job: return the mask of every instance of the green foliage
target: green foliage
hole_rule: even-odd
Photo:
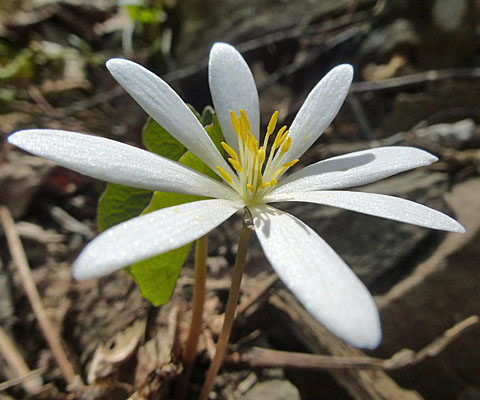
[[[205,126],[213,124],[214,120],[215,113],[214,109],[211,106],[207,106],[203,109],[202,114],[200,119],[203,125]]]
[[[161,126],[151,118],[149,118],[143,130],[143,142],[146,149],[152,152],[173,160],[177,160],[186,152],[186,148]]]
[[[145,209],[150,202],[153,192],[148,190],[134,188],[112,183],[108,183],[104,192],[99,200],[97,212],[97,223],[99,231],[103,232],[107,229],[117,224],[137,216]]]
[[[138,285],[143,296],[155,306],[163,305],[168,302],[175,288],[177,278],[184,263],[189,253],[192,243],[187,244],[187,245],[133,264],[130,268],[130,272]],[[155,192],[150,204],[143,213],[149,213],[163,208],[186,203],[198,200],[198,196],[164,192]]]
[[[162,22],[162,6],[161,2],[157,2],[157,8],[153,8],[145,6],[145,2],[141,1],[124,1],[123,3],[125,6],[129,16],[133,21],[143,24],[154,24]]]
[[[12,59],[5,62],[5,63],[0,69],[0,81],[7,81],[13,79],[27,79],[31,78],[34,74],[34,67],[32,59],[33,54],[28,48]]]
[[[224,151],[221,145],[221,142],[225,140],[219,124],[218,119],[216,115],[213,115],[213,121],[209,124],[203,124],[206,125],[205,129],[215,145],[220,153],[224,156]],[[207,117],[208,119],[208,115],[207,113]]]

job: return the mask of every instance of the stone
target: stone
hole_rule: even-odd
[[[407,278],[397,284],[386,294],[375,299],[380,311],[384,338],[380,347],[373,355],[381,357],[387,357],[404,348],[418,350],[438,337],[455,324],[468,317],[480,313],[480,292],[477,285],[480,280],[479,258],[480,250],[480,204],[477,197],[480,192],[480,178],[473,178],[454,186],[447,200],[460,223],[467,229],[465,234],[449,233],[428,259],[419,264]],[[427,359],[416,365],[394,371],[390,374],[401,386],[414,387],[426,398],[459,398],[460,394],[470,387],[479,387],[480,351],[478,344],[480,329],[478,324],[459,337],[437,356]]]
[[[243,400],[301,400],[300,394],[298,390],[293,384],[286,380],[281,380],[275,379],[262,382],[256,384],[244,395]]]
[[[337,208],[305,203],[291,202],[274,205],[296,216],[316,231],[347,263],[370,289],[377,294],[386,291],[412,269],[416,261],[429,255],[436,244],[445,234],[441,232],[403,223],[357,213]],[[442,196],[448,189],[448,175],[441,173],[430,173],[423,170],[416,170],[392,177],[354,190],[358,190],[391,195],[415,201],[449,214],[448,208]],[[257,242],[251,251],[252,257],[259,254],[261,250]]]

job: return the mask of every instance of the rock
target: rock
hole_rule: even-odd
[[[305,203],[282,203],[279,207],[296,216],[313,228],[346,261],[365,284],[375,293],[385,291],[389,288],[413,267],[415,261],[430,254],[434,245],[443,237],[444,233],[412,225],[352,212],[337,208]],[[387,194],[415,201],[448,213],[448,208],[442,197],[448,188],[448,175],[440,173],[429,173],[422,170],[417,170],[396,176],[355,190]]]
[[[300,400],[300,394],[297,388],[293,384],[286,380],[273,379],[275,380],[271,380],[258,383],[244,395],[243,400]]]
[[[18,152],[9,150],[6,154],[6,162],[1,165],[0,170],[0,186],[2,189],[0,192],[0,203],[8,207],[14,218],[16,218],[23,215],[40,186],[55,164],[42,158],[31,156],[22,155]]]
[[[480,205],[478,201],[480,190],[480,178],[474,178],[453,187],[448,197],[448,201],[460,223],[466,227],[466,234],[449,233],[428,259],[418,265],[408,277],[393,287],[386,295],[375,298],[381,314],[384,340],[375,356],[388,357],[400,349],[407,348],[417,350],[441,335],[454,324],[474,314],[479,315],[480,294],[478,283],[480,279],[479,257],[480,251]],[[480,353],[478,342],[480,327],[477,325],[465,333],[436,357],[423,361],[417,365],[392,372],[394,379],[401,385],[415,388],[426,398],[457,398],[470,387],[479,387]]]
[[[432,15],[435,25],[441,30],[445,32],[450,32],[460,30],[468,12],[468,6],[469,0],[435,0],[432,10]]]
[[[456,149],[460,149],[465,147],[465,145],[471,143],[478,135],[476,132],[475,122],[471,119],[464,119],[451,124],[447,123],[435,124],[424,128],[420,128],[415,131],[415,134],[417,138],[423,141],[439,144],[444,147],[448,147]]]
[[[419,41],[414,25],[407,19],[401,18],[384,27],[373,30],[362,44],[359,50],[359,59],[362,62],[370,62],[373,56],[381,59],[389,54],[391,54],[400,47],[413,46]]]
[[[477,25],[476,16],[476,6],[475,1],[469,0],[435,0],[431,8],[429,18],[417,21],[418,23],[422,23],[422,40],[416,50],[417,60],[422,67],[431,69],[446,68],[463,66],[466,60],[471,59],[475,53],[476,43],[474,39],[475,30]]]

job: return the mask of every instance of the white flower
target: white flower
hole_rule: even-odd
[[[115,78],[156,121],[223,178],[224,182],[217,181],[177,163],[140,149],[103,138],[65,131],[35,129],[16,132],[7,138],[10,142],[27,151],[54,161],[66,167],[99,179],[141,188],[206,196],[213,198],[163,209],[124,222],[102,233],[85,248],[75,263],[73,273],[76,279],[85,279],[102,276],[135,262],[182,246],[206,234],[245,206],[250,210],[258,239],[268,259],[281,279],[300,300],[312,315],[334,333],[355,346],[373,348],[382,340],[378,313],[371,295],[360,281],[329,245],[302,221],[267,204],[282,201],[300,201],[328,205],[436,229],[463,232],[463,227],[448,216],[419,204],[390,196],[339,190],[369,183],[414,168],[435,162],[437,158],[422,150],[406,147],[387,147],[361,151],[318,162],[288,176],[282,176],[316,140],[333,120],[348,93],[353,73],[351,65],[340,65],[329,72],[310,93],[288,131],[283,127],[275,134],[277,113],[272,117],[266,135],[276,135],[272,147],[259,143],[260,122],[257,91],[251,72],[241,55],[229,44],[217,43],[211,50],[209,65],[209,82],[215,108],[227,143],[223,145],[230,157],[228,164],[217,149],[198,120],[181,99],[163,80],[139,65],[123,59],[110,59],[106,65]]]

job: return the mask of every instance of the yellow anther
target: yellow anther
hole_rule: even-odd
[[[265,182],[260,185],[260,188],[264,188],[270,186],[271,184],[271,182],[269,181],[267,182]]]
[[[283,145],[281,149],[281,153],[283,154],[287,152],[291,146],[292,141],[291,137],[288,137]]]
[[[287,126],[283,126],[278,132],[274,141],[274,143],[272,149],[272,150],[277,148],[280,147],[283,142],[288,134],[288,131],[286,131]]]
[[[265,151],[263,147],[261,147],[258,152],[259,165],[260,164],[262,164],[264,162],[266,155]]]
[[[221,145],[223,148],[233,159],[238,160],[238,156],[236,152],[235,152],[231,146],[230,146],[225,142],[221,142]]]
[[[243,169],[240,163],[236,160],[232,158],[229,158],[228,160],[237,172],[241,173],[243,170]]]
[[[216,168],[219,172],[222,178],[228,183],[232,183],[233,181],[232,177],[222,168],[220,166],[216,166]]]
[[[256,145],[256,141],[252,133],[250,132],[248,132],[248,138],[247,145],[251,152],[252,151],[255,155],[258,151],[258,149]]]
[[[277,111],[275,111],[272,116],[268,125],[267,130],[267,135],[269,136],[274,132],[277,122],[279,112]]]
[[[287,168],[288,168],[296,164],[299,160],[300,159],[296,159],[288,162],[286,162],[281,166]]]
[[[240,128],[239,121],[237,117],[233,111],[230,111],[231,122],[234,130],[238,135],[240,132]]]
[[[247,141],[247,134],[248,130],[245,122],[243,118],[241,118],[239,119],[240,123],[240,135],[243,142],[246,143]]]
[[[244,109],[241,109],[240,112],[241,120],[242,118],[245,122],[247,130],[250,131],[250,124],[246,113]]]
[[[254,189],[252,185],[251,184],[247,184],[246,186],[248,190],[252,192],[253,194],[254,190]]]
[[[270,181],[272,187],[274,187],[278,185],[278,181],[274,178],[273,177]]]

